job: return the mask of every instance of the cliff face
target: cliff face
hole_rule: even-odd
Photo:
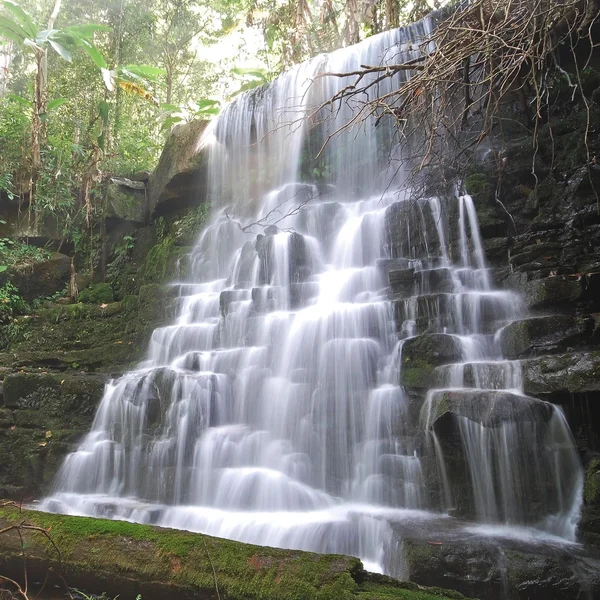
[[[502,347],[505,358],[520,359],[525,392],[558,405],[562,408],[573,433],[585,468],[584,510],[579,529],[582,539],[597,544],[600,540],[600,508],[598,458],[600,450],[600,335],[598,331],[600,308],[600,166],[600,73],[588,67],[583,72],[581,84],[588,101],[573,101],[564,81],[556,80],[556,95],[538,135],[512,133],[498,155],[491,154],[475,168],[466,180],[466,187],[476,201],[483,244],[498,287],[517,291],[524,301],[531,317],[511,324],[503,332]]]

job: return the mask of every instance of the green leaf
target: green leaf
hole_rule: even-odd
[[[4,265],[0,265],[0,273],[4,272],[8,270],[8,266]]]
[[[173,104],[162,103],[164,104],[160,104],[160,108],[166,111],[180,111],[181,107],[177,105]]]
[[[237,67],[232,69],[232,73],[243,76],[247,76],[265,81],[269,80],[268,79],[266,70],[262,69],[252,68],[245,68]]]
[[[5,18],[0,17],[0,36],[4,37],[18,44],[22,44],[28,35],[24,35],[18,30],[14,26],[15,24]]]
[[[157,76],[166,75],[166,71],[163,69],[158,67],[147,65],[135,65],[126,65],[121,68],[122,72],[138,77],[150,80],[155,80]]]
[[[97,48],[92,44],[86,40],[81,40],[80,46],[85,51],[96,66],[102,69],[107,69],[107,64],[103,56]]]
[[[51,46],[62,58],[68,62],[72,62],[72,55],[71,51],[66,48],[62,45],[56,41],[52,39],[48,39],[48,41]]]
[[[63,105],[68,102],[68,98],[58,98],[48,102],[47,109],[49,111],[59,107]]]
[[[212,107],[214,108],[209,108],[201,109],[197,111],[197,114],[204,115],[218,115],[220,111],[221,110],[217,107]]]
[[[31,101],[16,94],[10,93],[8,93],[6,97],[16,102],[28,107],[31,107],[33,103]]]
[[[63,30],[65,32],[71,34],[76,37],[88,39],[92,37],[95,32],[102,31],[108,32],[113,30],[110,26],[97,24],[83,24],[81,25],[77,25],[65,27]]]
[[[174,116],[167,118],[163,123],[161,127],[161,131],[171,128],[171,126],[184,120],[182,117]]]
[[[265,83],[259,80],[254,79],[252,80],[247,82],[242,85],[236,92],[232,94],[232,98],[238,95],[243,92],[259,87]]]
[[[211,109],[220,106],[220,102],[216,100],[208,99],[202,99],[197,101],[198,110],[201,111],[207,109]]]
[[[5,8],[15,19],[20,26],[27,32],[25,37],[36,38],[38,34],[38,29],[27,12],[25,12],[21,6],[11,0],[2,0],[2,3]]]

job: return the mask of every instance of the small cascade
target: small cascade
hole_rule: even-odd
[[[581,494],[581,469],[565,418],[555,406],[523,395],[519,364],[503,359],[496,332],[524,312],[517,295],[493,288],[481,243],[474,203],[468,195],[414,198],[395,159],[403,152],[385,118],[375,128],[372,116],[330,140],[316,160],[323,143],[361,106],[359,100],[328,107],[325,102],[352,79],[317,76],[323,72],[349,72],[368,65],[411,60],[420,53],[419,42],[435,25],[435,15],[412,26],[372,37],[360,44],[301,64],[263,89],[242,96],[225,110],[205,140],[210,152],[211,218],[189,259],[189,280],[179,283],[179,315],[173,324],[154,330],[146,362],[108,385],[89,434],[64,462],[43,508],[50,511],[112,517],[187,529],[259,544],[360,556],[369,569],[404,576],[396,525],[407,522],[446,521],[457,515],[471,528],[486,527],[507,536],[517,527],[558,541],[574,541]],[[406,71],[378,83],[372,91],[382,95],[403,83]]]

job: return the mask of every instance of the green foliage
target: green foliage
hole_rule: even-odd
[[[4,237],[0,239],[0,264],[10,267],[15,267],[20,268],[46,259],[51,255],[48,251],[44,249],[24,243],[20,241]]]
[[[16,287],[10,282],[6,282],[0,289],[0,322],[7,323],[12,316],[18,314],[23,314],[27,312],[29,308],[27,304],[20,295]]]

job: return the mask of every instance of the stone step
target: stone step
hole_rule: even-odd
[[[295,309],[306,306],[319,294],[319,283],[314,281],[298,283],[291,283],[288,287],[272,286],[258,287],[252,288],[251,295],[253,303],[253,310],[256,312],[266,312],[281,308],[285,308],[286,303],[290,309]]]
[[[458,363],[437,367],[434,375],[435,386],[444,387],[453,387],[476,388],[499,390],[508,389],[520,389],[522,382],[521,365],[520,361],[499,360],[497,361],[483,361]]]
[[[593,319],[583,319],[567,315],[555,315],[553,316],[544,316],[532,317],[511,322],[499,331],[498,335],[502,352],[505,357],[511,359],[556,352],[582,344],[590,338],[593,328]]]
[[[408,339],[403,342],[401,351],[400,380],[401,385],[408,388],[428,389],[435,386],[436,376],[436,367],[446,364],[459,362],[463,356],[463,350],[461,340],[457,336],[435,333],[421,335]]]
[[[455,294],[429,294],[399,299],[392,301],[396,325],[399,332],[405,332],[408,328],[404,325],[407,320],[414,321],[414,332],[418,334],[429,332],[479,333],[489,334],[494,332],[504,323],[511,319],[518,313],[519,307],[517,297],[508,292],[484,292],[474,291]]]
[[[600,391],[600,351],[588,351],[584,352],[540,356],[521,361],[524,391],[532,395],[561,393],[574,394],[586,394]]]
[[[242,301],[250,300],[250,290],[225,290],[220,293],[220,311],[223,318],[233,310],[233,304]]]
[[[497,428],[505,423],[544,422],[549,420],[553,413],[552,405],[538,399],[502,390],[466,389],[444,389],[431,391],[421,411],[421,420],[427,428],[439,431],[449,426],[448,421],[458,417],[468,419],[488,428]]]

